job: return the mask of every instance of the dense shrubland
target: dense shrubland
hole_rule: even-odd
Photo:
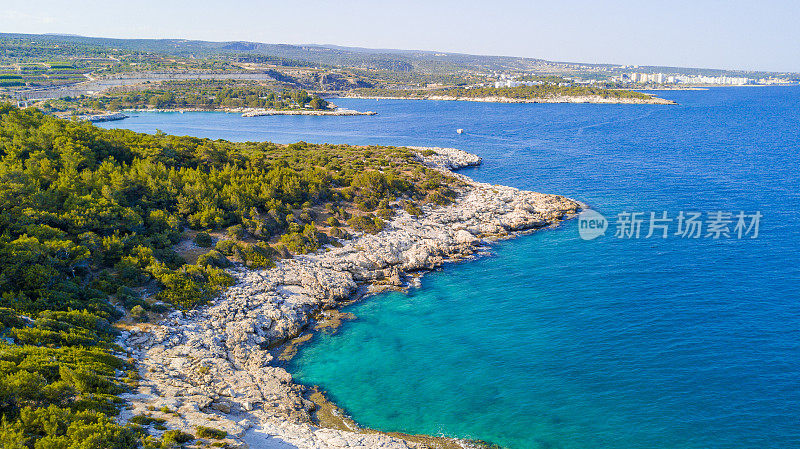
[[[151,85],[147,84],[140,88],[117,88],[109,90],[98,96],[87,96],[45,101],[41,106],[44,111],[143,109],[147,108],[168,109],[195,108],[209,110],[231,108],[262,108],[282,110],[304,109],[323,110],[328,108],[328,102],[303,90],[289,89],[278,83],[262,83],[247,81],[219,80],[198,80],[165,81]]]
[[[504,88],[487,87],[467,88],[460,87],[428,90],[398,90],[376,89],[359,89],[352,91],[355,95],[373,97],[426,98],[433,96],[442,96],[462,98],[476,98],[499,97],[520,100],[537,99],[564,96],[598,96],[603,98],[622,99],[636,99],[645,100],[650,98],[647,94],[628,90],[614,90],[574,84],[554,83],[547,82],[539,85]]]
[[[448,202],[452,197],[454,180],[422,166],[408,149],[389,147],[355,147],[340,145],[246,143],[100,129],[90,124],[61,120],[35,111],[0,105],[0,335],[0,414],[2,418],[1,447],[86,448],[168,447],[188,437],[172,433],[156,442],[136,421],[122,427],[112,420],[120,405],[117,395],[136,383],[137,376],[130,363],[115,356],[116,319],[145,320],[171,306],[189,308],[202,304],[233,281],[223,268],[237,262],[252,267],[269,267],[277,258],[312,251],[355,232],[379,232],[388,218],[401,208],[418,215],[420,202]],[[191,264],[178,249],[186,244],[204,252]]]

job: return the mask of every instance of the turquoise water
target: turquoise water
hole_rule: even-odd
[[[800,206],[800,136],[800,87],[775,87],[660,93],[681,103],[677,106],[591,105],[511,105],[450,102],[339,100],[341,106],[379,111],[375,117],[263,117],[247,119],[225,114],[148,114],[102,125],[228,139],[453,146],[481,154],[484,165],[463,172],[479,180],[567,195],[588,203],[608,217],[623,211],[667,211],[673,218],[680,211],[762,211],[759,239],[625,240],[608,235],[589,242],[578,239],[577,222],[495,245],[491,256],[449,266],[425,276],[420,289],[376,296],[346,309],[358,316],[333,335],[319,334],[294,360],[290,369],[300,381],[323,386],[357,421],[373,428],[486,439],[512,448],[777,448],[800,447],[800,275],[798,210]]]

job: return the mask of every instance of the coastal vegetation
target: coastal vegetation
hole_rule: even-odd
[[[652,97],[642,93],[628,90],[614,90],[574,84],[556,83],[547,82],[542,84],[528,86],[508,87],[479,87],[469,88],[459,87],[439,89],[358,89],[351,92],[354,96],[369,97],[416,98],[423,99],[437,97],[467,99],[504,98],[512,100],[530,100],[560,97],[588,97],[592,96],[610,99],[626,99],[647,100]]]
[[[269,84],[228,80],[197,80],[166,81],[151,85],[145,85],[142,89],[120,88],[112,89],[99,96],[86,96],[44,101],[41,106],[42,110],[50,112],[61,111],[140,109],[152,108],[159,109],[180,109],[193,108],[207,110],[231,108],[257,108],[281,110],[324,110],[329,108],[328,102],[316,95],[310,95],[306,90],[288,89],[277,83]]]
[[[144,321],[173,307],[185,309],[200,306],[233,282],[222,268],[236,262],[252,267],[270,266],[278,258],[315,250],[352,232],[378,232],[396,209],[418,211],[423,202],[450,202],[456,181],[420,164],[413,153],[406,148],[307,144],[243,143],[98,128],[88,123],[63,120],[29,109],[0,105],[0,334],[0,405],[2,446],[9,448],[94,448],[171,447],[194,436],[168,431],[159,441],[147,435],[148,417],[138,418],[123,426],[113,420],[123,403],[117,395],[135,386],[139,375],[115,343],[117,320]],[[195,244],[202,254],[192,261],[179,248]],[[222,433],[198,428],[198,437],[218,438]]]

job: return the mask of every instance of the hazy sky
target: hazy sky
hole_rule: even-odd
[[[234,0],[225,1],[115,0],[93,1],[69,0],[36,1],[0,0],[0,32],[43,33],[68,33],[102,37],[177,38],[212,40],[243,40],[272,43],[319,43],[380,48],[425,49],[480,54],[521,56],[563,61],[790,71],[800,71],[800,0],[738,0],[718,1],[649,0],[604,2],[599,0],[539,1],[401,0],[389,2],[378,0],[294,0],[272,1]]]

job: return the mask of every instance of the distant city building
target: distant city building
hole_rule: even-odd
[[[634,72],[622,74],[613,80],[624,83],[633,83],[646,84],[650,83],[661,84],[696,84],[719,85],[744,85],[757,83],[764,84],[763,80],[756,80],[746,77],[740,77],[718,76],[719,77],[696,75],[670,75],[662,73],[640,73]]]
[[[539,85],[544,84],[540,81],[517,81],[511,78],[506,78],[506,75],[501,75],[501,80],[494,83],[494,88],[509,88],[523,86],[528,86]]]

